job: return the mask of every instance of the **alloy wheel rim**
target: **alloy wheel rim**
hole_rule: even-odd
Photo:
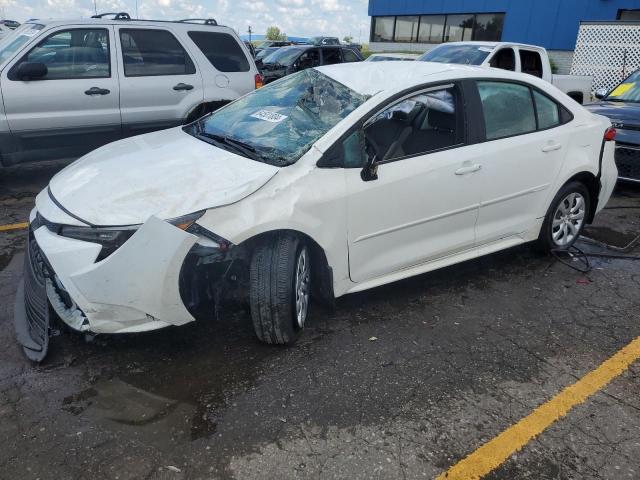
[[[552,219],[552,226],[551,231],[553,242],[558,246],[563,247],[572,243],[577,237],[584,222],[586,210],[586,203],[584,198],[580,193],[574,192],[566,196],[559,204]]]
[[[306,320],[309,302],[310,284],[310,273],[308,253],[306,248],[303,248],[300,252],[297,260],[295,280],[296,308],[296,318],[298,327],[303,328]]]

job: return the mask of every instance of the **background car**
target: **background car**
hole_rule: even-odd
[[[576,75],[559,75],[552,72],[551,64],[546,49],[538,46],[505,42],[463,41],[442,44],[423,54],[416,60],[443,63],[475,65],[496,68],[510,71],[521,72],[541,78],[554,85],[580,104],[590,101],[591,97],[592,77]]]
[[[309,44],[318,46],[331,45],[341,45],[340,40],[336,37],[317,36],[315,37],[311,37],[308,41]]]
[[[121,138],[188,123],[262,85],[261,78],[250,53],[233,29],[219,25],[212,19],[174,22],[135,20],[123,13],[112,17],[57,21],[38,21],[25,24],[14,31],[11,38],[0,45],[0,85],[3,101],[0,105],[0,134],[2,141],[0,164],[6,166],[29,161],[76,158],[96,148]]]
[[[281,48],[282,47],[269,47],[261,50],[260,51],[255,57],[255,62],[258,69],[261,69],[263,65],[263,60],[267,57]]]
[[[535,240],[547,250],[567,250],[607,202],[615,185],[614,131],[608,118],[588,112],[557,89],[536,77],[497,70],[462,67],[423,62],[381,62],[355,65],[334,65],[304,70],[258,90],[189,125],[120,141],[95,151],[60,172],[37,198],[32,212],[24,279],[15,302],[15,325],[26,354],[36,360],[47,352],[42,333],[47,331],[50,307],[73,329],[98,333],[140,332],[212,318],[215,302],[232,291],[248,302],[256,337],[269,344],[292,344],[304,330],[311,298],[332,303],[336,297],[361,291]]]
[[[616,142],[616,162],[621,180],[640,183],[640,70],[637,70],[609,92],[605,90],[598,91],[596,95],[599,101],[585,107],[592,112],[609,117],[617,131]]]
[[[343,63],[359,62],[363,60],[361,53],[348,47],[336,46],[327,46],[319,47],[313,46],[301,45],[295,46],[284,47],[262,59],[261,73],[265,84],[269,83],[292,73],[319,66]]]
[[[376,53],[370,55],[365,61],[369,62],[390,61],[412,61],[416,60],[419,56],[419,54],[393,53]]]
[[[263,50],[272,47],[280,47],[292,45],[292,41],[282,41],[266,40],[259,44],[257,48],[255,50],[255,54],[257,55]]]

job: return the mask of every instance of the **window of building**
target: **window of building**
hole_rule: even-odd
[[[473,40],[480,41],[500,41],[504,23],[504,14],[478,14],[475,18],[475,23],[473,35]]]
[[[230,34],[219,32],[191,31],[188,35],[216,69],[223,72],[246,72],[250,70],[250,65],[239,43]]]
[[[631,21],[640,21],[640,9],[636,9],[630,10],[622,9],[618,11],[618,16],[616,17],[620,20]]]
[[[415,42],[417,38],[419,21],[419,16],[398,16],[396,21],[394,41],[399,42]]]
[[[440,43],[443,41],[444,29],[446,17],[445,15],[429,15],[420,17],[420,22],[418,38],[418,42],[425,43]]]
[[[502,36],[505,13],[484,13],[480,14],[425,15],[419,16],[398,16],[372,17],[371,42],[406,42],[437,43],[474,40],[483,41],[500,41]]]
[[[474,15],[448,15],[445,30],[444,41],[447,42],[466,41],[471,40],[473,35],[474,19]]]
[[[372,41],[383,42],[389,42],[393,41],[394,28],[395,24],[395,17],[391,16],[389,17],[374,17],[372,24]]]

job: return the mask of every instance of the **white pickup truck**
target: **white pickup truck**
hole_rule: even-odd
[[[523,44],[503,42],[484,42],[466,41],[464,42],[454,42],[443,44],[422,55],[416,60],[442,63],[463,64],[492,67],[531,74],[549,82],[581,104],[591,100],[592,77],[586,76],[564,75],[553,74],[547,51],[541,47]]]

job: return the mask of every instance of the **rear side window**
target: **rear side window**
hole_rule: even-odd
[[[342,63],[342,59],[340,49],[335,49],[331,48],[329,49],[323,49],[323,65],[330,65],[340,63]]]
[[[250,65],[243,50],[234,37],[226,33],[214,32],[192,31],[187,34],[216,69],[223,72],[246,72],[250,70]]]
[[[182,75],[195,73],[195,66],[177,39],[169,32],[165,30],[137,29],[121,29],[120,34],[125,76],[131,77],[140,76]]]
[[[523,134],[532,132],[536,130],[536,118],[531,91],[527,86],[505,82],[478,81],[478,88],[482,104],[487,140],[491,140]]]
[[[536,76],[537,77],[542,78],[543,74],[543,69],[541,56],[538,52],[527,50],[520,50],[521,71],[524,73]]]
[[[560,109],[557,103],[546,96],[534,90],[534,97],[536,108],[539,129],[548,129],[560,125]]]
[[[356,62],[360,61],[360,60],[356,54],[352,51],[348,49],[344,49],[343,52],[344,62]]]

